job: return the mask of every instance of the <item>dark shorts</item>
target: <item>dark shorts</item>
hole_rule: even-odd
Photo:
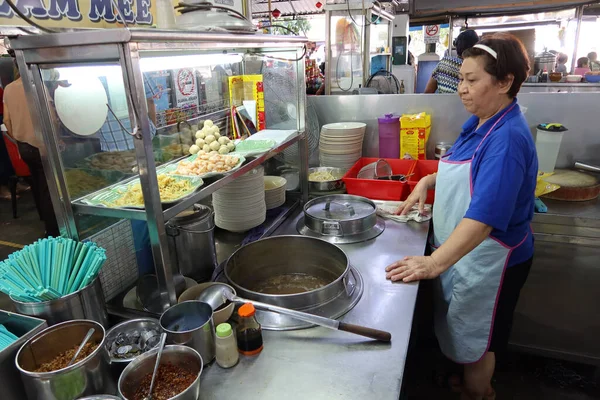
[[[505,351],[507,347],[512,327],[513,319],[513,315],[519,298],[520,292],[528,276],[534,258],[532,258],[520,264],[515,265],[506,269],[504,276],[496,309],[490,345],[488,351],[493,352],[501,353]]]

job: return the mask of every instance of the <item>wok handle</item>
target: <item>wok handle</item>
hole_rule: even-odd
[[[338,330],[344,331],[367,337],[380,341],[385,342],[391,342],[391,333],[384,331],[379,330],[358,325],[350,324],[342,322],[339,322]]]

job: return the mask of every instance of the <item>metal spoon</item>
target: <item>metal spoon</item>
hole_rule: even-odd
[[[202,294],[198,296],[198,300],[206,302],[212,307],[221,305],[227,301],[250,303],[256,307],[265,310],[275,312],[279,314],[290,316],[294,318],[331,329],[344,331],[371,338],[377,340],[387,342],[391,342],[391,334],[388,332],[357,325],[349,324],[332,319],[307,313],[242,298],[237,296],[225,285],[215,285],[205,289]]]
[[[157,372],[159,368],[160,362],[160,361],[165,344],[167,336],[167,334],[163,332],[161,335],[160,341],[157,354],[156,361],[152,377],[148,395],[143,399],[146,400],[151,400],[152,398],[152,392],[154,385]]]
[[[81,343],[78,349],[73,357],[67,365],[67,367],[73,364],[79,355],[83,348],[87,343],[91,337],[95,332],[95,328],[90,328]]]

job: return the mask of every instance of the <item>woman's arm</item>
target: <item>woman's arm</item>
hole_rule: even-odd
[[[408,282],[425,279],[431,279],[437,277],[482,243],[484,239],[488,237],[493,228],[490,226],[469,218],[463,218],[462,220],[446,241],[430,256],[405,257],[404,259],[392,264],[386,268],[386,278],[395,281],[401,281]]]
[[[428,94],[432,94],[436,92],[438,87],[438,85],[437,80],[436,80],[432,77],[431,76],[426,86],[424,93]]]

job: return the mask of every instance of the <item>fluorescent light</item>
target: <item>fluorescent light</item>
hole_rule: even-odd
[[[203,55],[172,56],[162,57],[156,57],[140,58],[140,68],[142,72],[148,72],[164,70],[209,66],[238,63],[243,60],[242,56],[238,54],[207,54]]]
[[[82,66],[62,67],[56,68],[56,70],[59,74],[59,79],[71,81],[72,80],[93,78],[102,77],[114,77],[122,80],[122,76],[121,67],[118,65],[106,65],[102,66],[98,65],[94,66]]]

